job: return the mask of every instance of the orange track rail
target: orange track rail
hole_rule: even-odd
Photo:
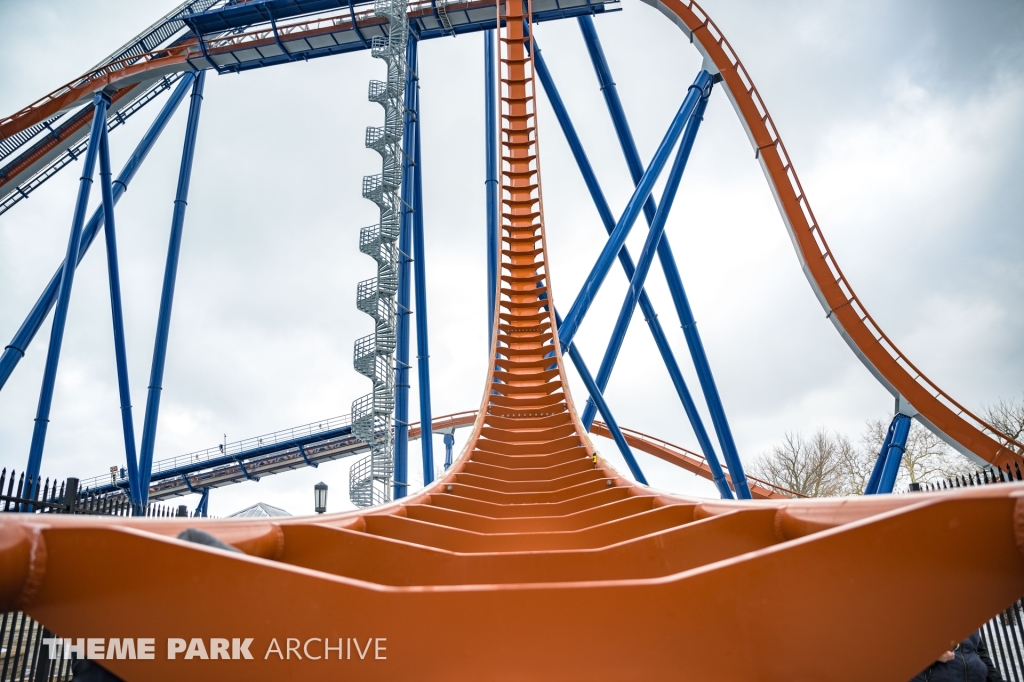
[[[507,25],[501,31],[501,277],[490,369],[472,434],[453,469],[421,493],[378,508],[328,516],[269,520],[145,519],[6,514],[0,520],[0,608],[20,608],[65,638],[153,638],[154,660],[105,660],[101,663],[125,680],[303,680],[315,678],[453,680],[854,680],[905,681],[1024,592],[1024,484],[1006,484],[942,493],[827,500],[706,501],[661,494],[623,479],[596,455],[568,394],[550,307],[553,301],[546,258],[532,67],[523,36],[523,5],[517,0],[501,9]],[[239,554],[174,539],[187,526],[197,526],[239,549]],[[248,638],[252,660],[209,658],[215,644]],[[168,638],[189,639],[193,655],[168,656]]]

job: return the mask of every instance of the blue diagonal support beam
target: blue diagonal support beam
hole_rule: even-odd
[[[880,469],[880,474],[877,478],[873,472],[865,494],[887,494],[893,492],[901,463],[905,452],[910,429],[912,425],[912,417],[898,412],[892,421],[885,441],[880,452],[876,470]]]
[[[318,464],[313,462],[309,459],[304,447],[301,443],[298,445],[298,449],[303,459],[307,466],[314,468],[318,468]]]
[[[58,293],[66,262],[60,265],[22,324],[0,357],[0,391],[26,352],[58,298]],[[194,72],[188,72],[181,80],[145,134],[113,183],[113,199],[115,206],[126,191],[128,186],[193,83],[195,76]],[[82,232],[76,265],[80,263],[104,222],[104,213],[102,207],[95,210]]]
[[[76,268],[65,268],[62,273],[44,370],[25,476],[29,486],[38,481],[63,339],[67,316]],[[102,136],[105,126],[109,98],[100,92],[95,94],[93,104],[94,110],[89,142],[82,169],[82,173],[66,251],[65,263],[78,262],[82,232]]]
[[[612,412],[604,399],[578,349],[574,344],[568,347],[567,352],[590,395],[594,399],[614,441],[635,479],[644,485],[648,485],[647,481]],[[560,316],[556,311],[556,324],[562,325]]]
[[[645,290],[640,291],[639,305],[696,437],[700,448],[711,468],[715,483],[723,499],[731,499],[733,495],[701,417],[684,379],[676,359],[653,306]],[[610,234],[614,230],[615,220],[608,203],[543,56],[542,51],[534,38],[535,64],[537,75],[546,93],[606,230]],[[623,246],[618,255],[620,264],[627,278],[632,280],[635,268],[627,247]],[[596,404],[588,397],[582,418],[583,425],[589,431],[597,412]]]
[[[243,459],[240,457],[236,457],[235,459],[241,471],[247,480],[258,482],[260,479],[251,475],[245,466]]]
[[[570,345],[583,319],[593,302],[614,261],[617,257],[644,204],[648,199],[661,172],[687,121],[701,98],[701,93],[712,83],[712,76],[703,69],[696,78],[661,142],[650,164],[644,173],[596,262],[581,288],[580,292],[566,316],[563,325],[559,330],[559,341],[565,348]]]
[[[177,270],[198,130],[206,72],[202,71],[198,75],[193,84],[175,200],[157,324],[157,329],[148,391],[139,462],[140,495],[143,509],[147,503],[151,477],[157,427]]]
[[[201,499],[197,505],[193,517],[208,517],[208,512],[210,488],[205,486],[202,490]]]
[[[658,245],[662,240],[668,216],[671,210],[699,126],[699,122],[707,101],[705,97],[697,107],[684,135],[675,161],[667,179],[662,202],[656,214],[618,316],[595,383],[596,392],[603,395],[626,334],[647,276],[653,263]],[[717,487],[724,496],[728,488],[727,481],[717,461],[708,458]]]
[[[663,239],[658,251],[659,261],[666,278],[673,301],[718,438],[738,496],[742,499],[751,499],[749,487],[717,386],[687,298],[680,274],[669,241]],[[582,16],[578,20],[623,152],[634,182],[639,188],[644,176],[643,166],[620,99],[591,16]],[[648,197],[643,209],[648,224],[652,222],[656,207],[653,198]]]
[[[126,352],[115,223],[115,218],[109,152],[109,138],[104,125],[100,145],[100,185],[104,218],[104,229],[115,353],[117,375],[130,498],[136,506],[142,501],[139,488],[137,455]]]
[[[877,494],[887,455],[898,419],[894,418],[890,423],[882,444],[871,474],[865,488],[864,494]]]

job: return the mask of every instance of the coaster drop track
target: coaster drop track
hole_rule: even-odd
[[[662,201],[651,217],[651,235],[631,277],[632,305],[641,304],[642,287],[703,109],[716,81],[722,83],[747,128],[814,290],[855,352],[918,418],[970,453],[995,464],[1019,462],[1015,443],[968,413],[922,377],[875,327],[834,263],[775,129],[747,73],[717,28],[695,3],[666,0],[654,5],[688,33],[707,59],[674,123],[620,220],[609,226],[609,246],[563,322],[557,314],[548,268],[536,112],[535,75],[544,78],[529,2],[498,5],[499,147],[496,179],[491,361],[480,409],[461,455],[448,471],[417,494],[368,510],[310,518],[223,521],[6,515],[0,521],[0,607],[22,609],[61,637],[252,638],[255,660],[165,658],[103,661],[123,679],[299,679],[340,672],[356,679],[579,680],[687,679],[700,680],[906,680],[1024,592],[1024,492],[1019,485],[988,486],[958,492],[832,500],[698,500],[663,494],[621,477],[596,453],[566,387],[563,352],[575,363],[611,436],[630,451],[597,386],[571,341],[591,298],[621,249],[622,225],[639,216],[660,168],[680,139]],[[45,103],[0,123],[0,138],[36,124],[54,112]],[[175,539],[187,525],[196,525],[237,549],[238,554]],[[384,656],[345,654],[333,644],[385,640]],[[155,63],[208,50],[184,47],[135,61]],[[737,495],[743,473],[723,447]],[[943,598],[923,599],[892,617],[909,594]],[[454,4],[445,4],[450,27]],[[93,139],[106,136],[95,123]]]

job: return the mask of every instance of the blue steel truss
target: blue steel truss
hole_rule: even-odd
[[[188,61],[194,69],[214,69],[221,73],[235,73],[252,69],[368,49],[372,37],[385,35],[385,27],[364,10],[371,8],[374,0],[271,0],[235,4],[188,16],[183,19],[194,33],[208,40],[262,28],[270,31],[274,40],[255,47],[241,42],[236,49],[218,52],[207,49],[206,41],[201,41],[202,54]],[[422,40],[493,30],[496,22],[496,8],[494,2],[472,0],[461,2],[449,2],[444,6],[448,27],[438,18],[435,5],[430,2],[410,3],[410,34]],[[535,24],[555,20],[616,11],[618,0],[534,0],[532,17]],[[278,22],[308,16],[341,17],[352,18],[344,22],[332,22],[314,37],[290,38]]]

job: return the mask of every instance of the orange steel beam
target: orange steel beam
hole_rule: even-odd
[[[100,663],[124,680],[273,680],[344,676],[361,680],[622,680],[679,678],[697,680],[906,680],[1024,593],[1024,484],[992,485],[954,492],[817,500],[711,501],[663,494],[624,479],[599,457],[579,421],[567,386],[551,311],[553,300],[546,253],[532,64],[526,46],[531,7],[516,0],[499,7],[501,154],[501,268],[488,376],[470,437],[453,468],[418,494],[376,508],[332,515],[255,520],[108,518],[45,514],[0,514],[0,609],[20,608],[62,638],[98,638],[98,653],[110,638],[151,638],[154,658],[107,658]],[[629,431],[635,446],[700,471],[684,450]],[[241,550],[235,553],[178,540],[176,534],[192,525]],[[672,4],[679,19],[697,21],[695,5]],[[701,16],[696,39],[715,35],[712,25]],[[893,618],[892,604],[914,603]],[[463,423],[472,417],[464,412],[449,421]]]
[[[476,410],[470,410],[432,418],[432,431],[437,431],[449,428],[458,428],[470,425],[475,422],[477,414]],[[409,439],[418,438],[421,434],[421,426],[419,422],[410,424],[409,431]]]
[[[650,454],[710,481],[714,479],[705,458],[699,454],[669,442],[629,428],[620,427],[628,443],[631,447]],[[775,499],[802,498],[806,496],[770,482],[747,475],[754,483],[752,494],[755,499]],[[476,419],[477,411],[465,411],[435,418],[433,424],[433,431],[448,428],[459,428],[473,424]],[[611,439],[611,435],[605,423],[599,420],[594,421],[591,433]],[[411,438],[419,438],[421,430],[418,422],[410,425],[409,433]],[[727,480],[731,481],[727,473]]]

